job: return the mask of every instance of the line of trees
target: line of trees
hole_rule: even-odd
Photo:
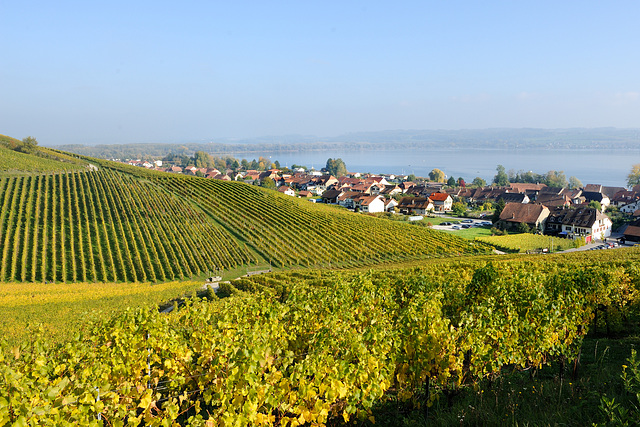
[[[511,183],[536,183],[545,184],[550,187],[556,187],[561,188],[565,187],[574,188],[578,188],[583,186],[582,182],[573,175],[567,179],[563,171],[559,171],[551,170],[543,174],[535,173],[531,171],[516,171],[512,169],[507,172],[502,164],[496,167],[496,174],[493,180],[493,184],[500,186],[505,186]],[[640,172],[640,164],[639,169]]]

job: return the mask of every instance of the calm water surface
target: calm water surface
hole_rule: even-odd
[[[293,152],[269,152],[261,155],[279,161],[282,166],[297,164],[318,169],[324,167],[328,158],[342,158],[350,172],[360,172],[406,174],[412,173],[418,176],[427,176],[432,169],[438,168],[444,171],[447,176],[463,177],[468,183],[478,176],[490,182],[495,174],[497,165],[502,164],[508,172],[510,169],[528,171],[541,174],[551,170],[564,171],[566,177],[575,176],[584,184],[590,183],[611,186],[626,186],[626,178],[633,164],[640,163],[640,148],[636,150],[542,150],[530,149],[504,150],[447,148],[449,149],[401,150],[347,151],[332,150]]]

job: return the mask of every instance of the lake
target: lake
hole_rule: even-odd
[[[478,176],[490,183],[496,172],[496,166],[502,164],[506,170],[527,171],[542,174],[550,170],[564,171],[566,177],[575,176],[584,184],[600,184],[608,186],[626,186],[626,178],[633,164],[640,163],[640,150],[605,150],[521,149],[507,150],[446,148],[438,149],[387,149],[360,151],[331,150],[272,152],[257,153],[256,158],[261,155],[274,161],[278,160],[283,167],[297,164],[318,169],[324,167],[328,158],[342,158],[350,172],[359,172],[405,174],[414,174],[418,176],[427,176],[432,169],[438,168],[444,171],[447,176],[463,177],[468,183]],[[241,153],[233,156],[246,157],[248,153]]]

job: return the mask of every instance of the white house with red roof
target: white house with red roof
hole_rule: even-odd
[[[435,211],[443,212],[452,211],[452,206],[453,200],[449,194],[445,193],[433,192],[429,197],[433,203]]]

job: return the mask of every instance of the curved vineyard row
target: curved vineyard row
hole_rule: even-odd
[[[76,172],[60,174],[7,177],[0,179],[0,281],[64,281],[68,282],[161,281],[194,276],[216,268],[229,268],[255,261],[247,251],[242,249],[231,235],[202,213],[152,183],[139,181],[127,175],[108,170],[97,172]]]
[[[154,178],[156,182],[172,191],[198,203],[219,222],[227,226],[232,232],[243,237],[267,259],[278,266],[297,265],[310,266],[328,263],[345,266],[376,262],[380,260],[397,260],[441,256],[486,253],[489,247],[481,243],[473,243],[455,236],[426,229],[419,229],[395,222],[344,212],[329,206],[312,205],[308,202],[292,198],[242,183],[184,177],[166,176]]]

